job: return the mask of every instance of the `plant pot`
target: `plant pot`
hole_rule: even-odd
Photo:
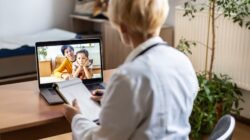
[[[219,120],[222,115],[223,105],[223,103],[221,102],[217,103],[216,104],[216,122]]]

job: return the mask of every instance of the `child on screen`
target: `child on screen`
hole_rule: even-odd
[[[90,62],[88,57],[89,55],[88,51],[85,49],[83,49],[77,52],[76,53],[76,60],[73,64],[73,74],[72,72],[73,77],[77,77],[81,79],[91,79],[92,77],[92,72],[90,68],[89,69]]]

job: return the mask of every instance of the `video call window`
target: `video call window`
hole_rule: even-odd
[[[101,63],[100,48],[100,44],[98,43],[86,43],[82,44],[74,44],[68,45],[66,46],[71,46],[73,55],[75,56],[75,61],[66,64],[70,64],[71,70],[71,72],[69,72],[69,65],[65,66],[65,62],[67,58],[67,54],[63,54],[61,50],[63,46],[64,45],[50,46],[39,47],[37,48],[38,56],[38,60],[39,70],[40,82],[41,84],[46,83],[51,83],[63,81],[67,79],[65,79],[59,74],[58,73],[70,75],[68,79],[72,78],[77,77],[83,79],[90,79],[101,78]],[[67,67],[68,68],[63,68],[63,67]],[[59,68],[61,71],[58,71]]]

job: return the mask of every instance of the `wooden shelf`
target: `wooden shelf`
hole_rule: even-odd
[[[90,18],[92,17],[87,16],[75,15],[73,14],[69,16],[72,18],[73,18],[87,21],[101,23],[109,23],[109,21],[104,19]]]

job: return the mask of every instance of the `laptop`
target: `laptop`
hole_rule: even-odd
[[[54,88],[54,83],[59,82],[65,81],[66,80],[55,74],[55,70],[60,67],[62,63],[66,58],[62,53],[61,48],[66,45],[70,45],[73,49],[75,54],[79,51],[83,50],[83,49],[87,50],[89,62],[87,66],[92,76],[88,78],[81,78],[84,85],[91,91],[97,89],[104,89],[103,79],[103,75],[102,46],[100,38],[91,38],[93,39],[73,40],[60,41],[38,42],[36,44],[36,49],[35,49],[37,69],[37,76],[40,93],[49,104],[57,104],[64,103],[63,99],[59,96]],[[68,72],[64,69],[63,73],[68,73],[71,75],[68,79],[73,78],[73,74]]]

